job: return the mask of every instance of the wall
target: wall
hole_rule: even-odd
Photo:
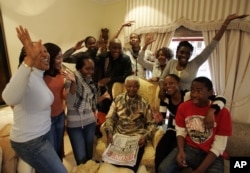
[[[31,37],[34,41],[40,39],[44,42],[52,42],[58,44],[62,49],[64,51],[73,46],[77,41],[82,39],[89,35],[92,35],[98,38],[100,33],[100,29],[106,27],[110,29],[110,36],[114,35],[118,28],[124,21],[126,1],[124,0],[112,0],[106,1],[102,0],[42,0],[44,1],[36,0],[0,0],[2,16],[9,59],[12,73],[16,71],[20,50],[22,46],[16,35],[15,26],[22,25],[29,29]]]

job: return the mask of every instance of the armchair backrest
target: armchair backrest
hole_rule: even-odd
[[[159,107],[160,100],[159,99],[158,95],[159,91],[159,87],[158,83],[153,83],[148,81],[144,79],[139,78],[140,86],[139,91],[138,89],[138,94],[141,96],[149,103],[151,107]],[[118,95],[126,91],[124,83],[121,83],[117,82],[113,84],[112,91],[112,95],[114,98]]]

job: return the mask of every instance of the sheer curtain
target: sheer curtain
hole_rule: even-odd
[[[249,47],[250,39],[250,33],[238,30],[228,30],[224,35],[213,53],[209,59],[210,70],[212,79],[216,85],[215,87],[218,94],[224,95],[227,99],[227,105],[232,115],[233,120],[237,121],[250,123],[250,113],[249,109],[250,97],[249,81],[250,77],[250,51]],[[215,34],[215,31],[210,31],[208,32],[203,32],[205,43],[208,44],[211,40]]]

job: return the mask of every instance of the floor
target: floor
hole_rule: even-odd
[[[65,133],[64,140],[64,152],[65,156],[63,160],[63,163],[68,171],[69,172],[71,171],[74,166],[76,166],[76,164],[73,154],[71,146],[68,135],[66,134]]]

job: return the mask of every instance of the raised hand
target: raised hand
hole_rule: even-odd
[[[250,15],[247,14],[243,15],[241,15],[232,14],[227,17],[229,20],[239,19],[244,18]]]
[[[126,22],[123,24],[121,25],[124,27],[130,27],[131,26],[136,22],[133,20]]]
[[[246,18],[244,17],[250,16],[248,14],[240,15],[235,14],[232,14],[228,15],[224,23],[224,25],[228,25],[232,20]]]
[[[23,45],[27,56],[25,58],[25,62],[28,66],[32,67],[36,58],[37,58],[41,55],[43,50],[42,48],[42,44],[41,40],[37,41],[38,42],[33,42],[30,37],[29,33],[27,29],[22,27],[23,26],[19,26],[16,28],[17,34],[17,35],[19,39]]]
[[[100,48],[101,53],[108,51],[107,50],[107,39],[106,41],[103,39],[101,35],[100,36],[98,42],[97,40],[96,48],[99,49]]]
[[[66,70],[61,72],[63,73],[62,74],[63,76],[66,80],[71,80],[69,81],[75,82],[75,76],[73,72]]]
[[[112,36],[112,39],[117,38],[119,35],[121,31],[124,27],[128,27],[132,26],[132,24],[136,21],[132,20],[127,22],[126,22],[122,24],[120,28],[119,28],[117,32],[114,36],[113,38]]]
[[[222,37],[227,27],[232,20],[244,18],[248,16],[249,15],[241,15],[231,14],[229,15],[228,15],[226,19],[224,21],[220,29],[216,34],[213,39],[219,41]]]
[[[154,36],[154,34],[152,33],[147,33],[145,36],[145,44],[149,45],[150,44],[155,41]]]
[[[143,50],[146,50],[147,46],[151,44],[151,43],[155,41],[154,37],[153,39],[154,35],[153,33],[147,33],[145,36],[145,44],[143,48]]]
[[[84,43],[85,40],[84,39],[79,41],[75,44],[74,49],[77,50],[78,50],[84,47],[83,43]]]

